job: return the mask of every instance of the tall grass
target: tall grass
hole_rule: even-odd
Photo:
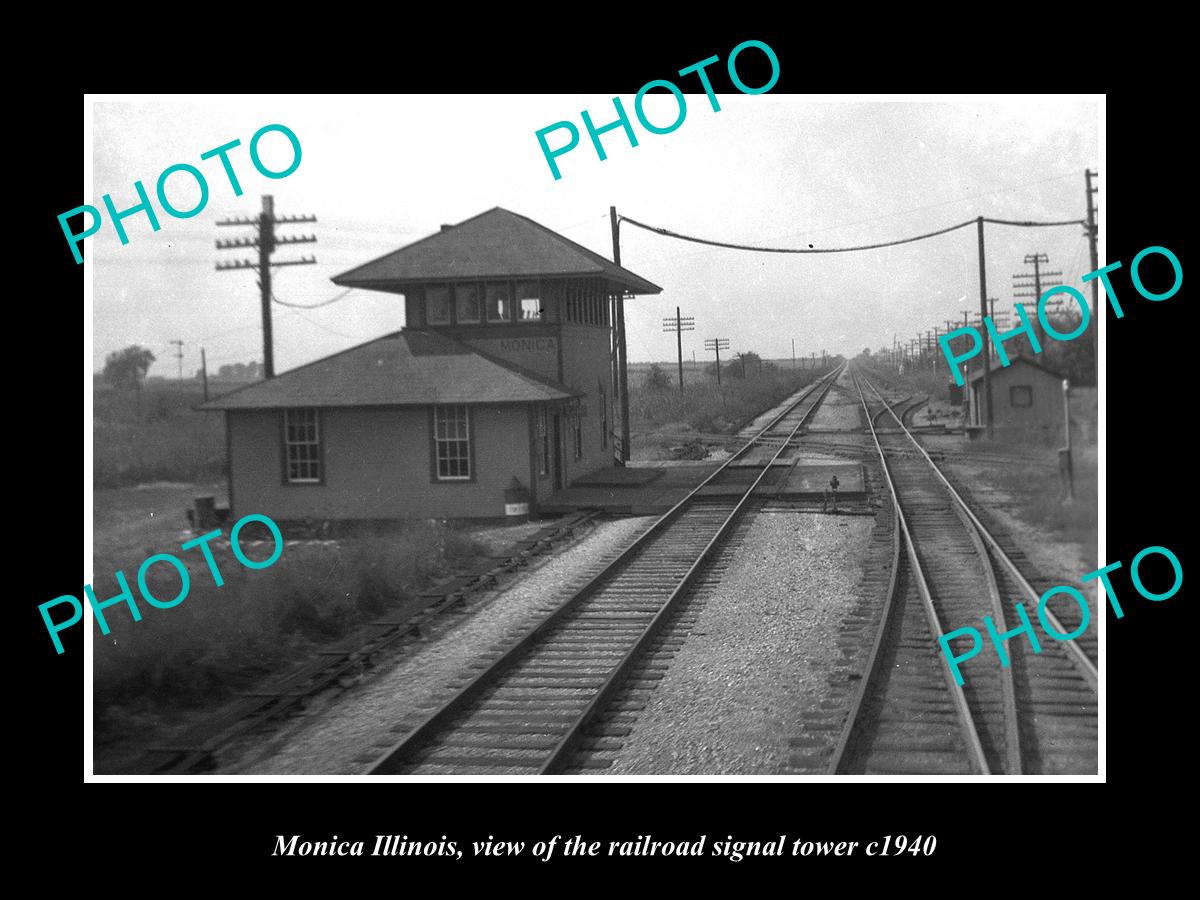
[[[1076,542],[1087,555],[1094,557],[1098,533],[1098,474],[1095,460],[1077,452],[1074,458],[1074,500],[1068,501],[1059,471],[1048,467],[1030,466],[992,465],[978,475],[982,480],[1003,491],[1013,499],[1017,515],[1026,523],[1056,534],[1065,539]],[[968,455],[974,451],[984,454],[993,448],[1017,446],[1006,439],[996,442],[983,441],[965,448]]]
[[[649,432],[682,425],[699,432],[718,434],[733,434],[750,422],[757,416],[822,375],[829,368],[802,370],[779,369],[768,364],[763,367],[762,374],[752,373],[745,379],[723,375],[723,384],[719,387],[714,379],[696,374],[691,382],[685,381],[684,391],[680,392],[677,386],[663,387],[652,386],[643,381],[630,384],[630,407],[631,429],[640,432]]]
[[[222,413],[196,411],[193,407],[203,401],[202,388],[189,382],[151,382],[143,387],[139,401],[135,392],[117,390],[97,380],[93,394],[93,438],[94,486],[110,487],[156,481],[193,481],[215,479],[225,471],[225,437]],[[217,393],[230,389],[225,385]]]
[[[236,692],[285,673],[289,667],[312,656],[312,649],[350,635],[386,611],[400,616],[414,612],[423,604],[415,594],[482,551],[473,539],[438,523],[407,523],[390,535],[321,542],[288,542],[276,564],[265,570],[248,570],[236,561],[227,543],[210,543],[225,585],[217,588],[199,551],[176,553],[188,565],[192,591],[177,608],[157,609],[139,599],[135,572],[126,560],[97,557],[94,587],[99,600],[114,596],[118,590],[113,571],[123,566],[144,619],[134,623],[123,605],[106,610],[111,633],[104,637],[95,624],[94,703],[98,760],[104,744],[117,738],[137,740],[138,732],[181,710],[201,710],[219,705]],[[178,574],[164,563],[149,570],[148,585],[154,596],[170,601],[179,591]],[[247,556],[262,559],[270,543],[256,551],[252,543],[245,546]]]

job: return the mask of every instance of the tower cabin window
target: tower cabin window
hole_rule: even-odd
[[[506,282],[488,282],[486,286],[486,313],[488,322],[501,322],[512,321],[512,304],[510,290],[510,284]]]
[[[481,321],[481,305],[478,285],[471,283],[455,285],[456,319],[457,323],[477,323]]]
[[[426,288],[425,297],[425,306],[426,324],[431,325],[449,324],[451,320],[451,300],[450,289],[448,285],[431,285]]]
[[[571,323],[598,326],[606,326],[608,322],[607,304],[609,299],[600,280],[594,279],[573,279],[568,281],[564,292],[565,320]]]
[[[518,281],[516,285],[516,301],[518,306],[520,321],[535,321],[545,318],[538,281]]]

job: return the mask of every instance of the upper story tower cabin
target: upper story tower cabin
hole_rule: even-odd
[[[614,463],[614,432],[618,433],[612,313],[617,295],[659,294],[663,289],[619,265],[524,216],[496,207],[332,278],[337,285],[404,295],[405,331],[436,332],[463,342],[496,361],[539,375],[568,389],[578,399],[566,404],[542,404],[533,410],[536,451],[549,459],[537,460],[537,490],[543,497],[582,473]]]

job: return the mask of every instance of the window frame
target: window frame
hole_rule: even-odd
[[[474,281],[453,282],[452,303],[453,324],[478,325],[486,324],[486,301],[485,292],[482,284]],[[458,295],[459,289],[470,287],[475,290],[476,298],[477,317],[473,319],[462,319],[459,314],[459,300]]]
[[[454,323],[455,305],[455,297],[453,286],[446,282],[437,282],[423,285],[421,307],[424,325],[435,326],[451,325]],[[444,289],[447,293],[447,318],[443,321],[434,322],[430,317],[430,292],[437,289]]]
[[[477,478],[474,427],[474,418],[471,404],[436,404],[430,406],[428,415],[430,454],[430,467],[431,482],[438,484],[473,484]],[[466,444],[466,457],[458,456],[454,458],[466,461],[468,474],[464,476],[441,475],[440,463],[442,459],[438,452],[440,444],[458,443],[465,440]],[[444,409],[463,409],[466,426],[466,438],[438,438],[438,411]]]
[[[325,484],[324,427],[322,412],[319,407],[287,407],[280,411],[279,421],[281,450],[281,483],[285,486],[320,486]],[[316,463],[317,478],[291,478],[291,447],[315,446],[316,450],[316,460],[297,460],[301,463],[308,462]],[[288,436],[289,416],[303,412],[312,414],[316,438],[312,441],[291,441]]]
[[[515,295],[515,286],[512,280],[494,279],[482,283],[482,318],[484,324],[495,325],[509,324],[520,320],[514,319]],[[504,294],[504,302],[507,306],[507,315],[500,315],[493,318],[491,312],[491,288],[502,287]]]
[[[1033,397],[1033,385],[1010,385],[1009,400],[1009,404],[1011,408],[1020,409],[1032,408],[1034,406]],[[1019,391],[1023,391],[1028,398],[1028,402],[1024,403],[1019,403],[1015,401]]]
[[[512,293],[513,299],[514,322],[526,323],[543,322],[547,320],[545,313],[545,303],[540,279],[517,279],[512,282],[513,289]],[[536,316],[528,317],[524,316],[524,303],[528,300],[535,300],[538,305],[538,312]],[[525,297],[521,295],[530,292],[522,289],[531,285],[536,297]]]

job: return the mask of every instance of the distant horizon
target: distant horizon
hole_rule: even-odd
[[[508,95],[503,103],[478,95],[266,96],[96,102],[92,108],[92,170],[86,202],[95,205],[107,193],[122,210],[134,202],[133,186],[180,162],[200,162],[199,154],[236,136],[244,142],[268,121],[286,124],[303,144],[303,163],[283,181],[264,178],[240,157],[241,197],[214,177],[207,207],[192,219],[164,219],[155,233],[142,213],[124,219],[131,243],[123,247],[108,226],[90,240],[85,261],[94,282],[93,371],[111,351],[139,343],[159,356],[150,371],[169,374],[176,363],[174,341],[183,341],[184,366],[195,372],[204,346],[210,366],[261,358],[260,299],[253,272],[215,271],[239,255],[214,248],[216,238],[246,237],[246,229],[218,229],[219,220],[258,215],[264,193],[273,196],[278,216],[316,215],[316,222],[287,234],[314,233],[316,263],[273,271],[275,360],[278,371],[289,370],[394,331],[406,324],[396,293],[338,290],[331,277],[495,206],[511,209],[611,260],[610,208],[652,226],[713,240],[776,248],[835,248],[892,241],[932,232],[983,215],[1012,220],[1077,220],[1086,214],[1084,169],[1099,167],[1098,97],[868,102],[807,99],[797,95],[720,95],[721,115],[689,117],[687,127],[634,148],[609,138],[607,161],[574,159],[567,178],[551,180],[532,131],[562,117],[564,95]],[[678,308],[697,323],[684,354],[717,335],[772,359],[786,359],[793,338],[798,356],[821,350],[854,355],[864,346],[887,346],[978,309],[978,254],[973,227],[881,250],[813,255],[750,252],[685,242],[626,223],[620,232],[622,266],[665,289],[626,303],[629,360],[643,362],[672,357],[675,338],[660,326]],[[999,310],[1008,309],[1025,254],[1043,252],[1066,285],[1090,269],[1088,242],[1081,227],[1029,229],[987,227],[986,273]],[[408,134],[456,134],[465,120],[488,139],[486,153],[473,141],[408,140]],[[612,96],[580,95],[567,108],[611,109]],[[647,95],[649,115],[671,113],[671,96]],[[180,209],[196,201],[183,178],[171,185]],[[309,255],[281,247],[280,262]]]

